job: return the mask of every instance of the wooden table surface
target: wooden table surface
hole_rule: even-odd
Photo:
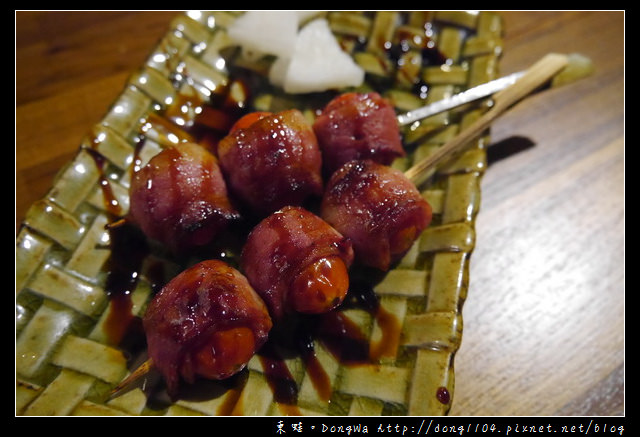
[[[476,248],[472,257],[468,298],[463,307],[464,328],[462,345],[455,359],[456,386],[451,415],[624,415],[625,304],[624,256],[624,11],[504,12],[505,34],[501,71],[506,74],[526,68],[548,52],[579,53],[591,58],[596,70],[592,75],[575,83],[540,93],[519,104],[493,125],[491,137],[496,146],[490,151],[490,164],[482,183],[482,205],[478,216]],[[142,63],[177,12],[24,12],[16,12],[16,231],[28,207],[46,193],[56,172],[71,159],[89,128],[101,119],[110,103],[119,95],[129,74]]]

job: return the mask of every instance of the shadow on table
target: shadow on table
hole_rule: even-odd
[[[487,163],[490,167],[494,163],[531,148],[535,146],[534,142],[528,138],[520,136],[512,136],[490,145],[487,150]]]

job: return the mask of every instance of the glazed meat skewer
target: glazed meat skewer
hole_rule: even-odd
[[[536,63],[512,85],[497,94],[494,99],[494,105],[480,118],[435,152],[410,168],[404,174],[380,163],[369,160],[359,160],[347,162],[332,175],[327,184],[322,202],[320,215],[339,232],[352,241],[357,260],[364,264],[385,271],[406,252],[431,220],[431,208],[415,187],[415,183],[436,165],[462,150],[488,127],[492,121],[517,102],[546,82],[567,65],[567,58],[562,55],[551,54]],[[392,121],[387,121],[388,126],[392,125]]]
[[[150,302],[143,319],[143,324],[146,334],[149,358],[112,391],[112,396],[154,367],[161,373],[166,383],[169,395],[176,396],[181,380],[193,383],[197,377],[216,380],[225,379],[241,371],[256,352],[266,341],[272,326],[272,320],[264,303],[240,272],[222,261],[206,260],[186,269],[170,281]]]
[[[327,178],[348,161],[369,159],[379,163],[389,165],[395,159],[406,155],[403,145],[394,108],[389,101],[375,92],[361,93],[351,92],[340,95],[329,102],[315,120],[313,126],[323,157],[323,167]]]
[[[203,147],[194,143],[182,143],[164,149],[156,155],[143,167],[133,174],[130,189],[130,205],[127,220],[133,222],[150,238],[159,241],[176,253],[180,253],[207,245],[232,223],[240,219],[240,215],[228,196],[227,186],[220,169],[217,158]]]
[[[322,195],[323,181],[321,173],[322,158],[316,137],[310,125],[300,111],[292,109],[275,114],[261,112],[250,114],[240,119],[232,128],[229,134],[219,142],[217,152],[220,164],[231,192],[250,214],[262,218],[287,205],[302,205],[309,197]]]
[[[266,303],[274,320],[278,321],[288,314],[294,312],[313,314],[328,312],[342,303],[349,288],[349,270],[354,256],[351,242],[318,216],[301,207],[288,206],[270,215],[260,222],[250,233],[242,251],[240,266],[249,281]]]
[[[321,204],[320,216],[338,231],[352,242],[357,262],[384,271],[403,256],[426,227],[430,224],[432,216],[431,207],[415,186],[402,172],[391,167],[368,160],[347,162],[329,178]]]

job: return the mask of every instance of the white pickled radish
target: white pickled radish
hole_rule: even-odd
[[[324,90],[361,85],[364,79],[364,70],[354,62],[351,56],[342,50],[330,29],[327,20],[323,18],[312,20],[299,31],[295,44],[295,49],[291,57],[279,57],[274,63],[270,72],[270,80],[276,85],[282,86],[286,93],[304,93],[326,91]]]
[[[266,54],[289,58],[294,53],[296,37],[298,32],[299,16],[295,11],[281,10],[271,11],[248,11],[239,17],[228,27],[227,32],[230,39],[239,45],[245,50],[257,54]]]

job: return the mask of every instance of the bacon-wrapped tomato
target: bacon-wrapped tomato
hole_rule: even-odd
[[[431,208],[412,182],[407,179],[402,172],[391,167],[367,160],[349,162],[336,171],[329,180],[322,200],[320,216],[338,231],[353,242],[356,259],[359,263],[385,271],[406,252],[424,229],[429,225],[432,215]]]
[[[177,252],[182,251],[207,244],[233,221],[239,219],[240,215],[232,204],[228,196],[227,186],[215,156],[199,145],[190,143],[181,144],[164,149],[133,175],[130,187],[130,206],[129,215],[148,237],[158,240]]]
[[[293,109],[274,114],[260,113],[246,116],[238,122],[218,145],[217,154],[231,192],[247,209],[259,217],[263,217],[287,205],[301,205],[312,196],[321,196],[323,187],[321,172],[322,166],[322,156],[314,133],[311,126],[300,111]]]
[[[275,321],[290,312],[313,313],[322,313],[330,310],[342,303],[349,287],[349,277],[348,270],[353,260],[353,250],[350,242],[318,216],[300,207],[288,206],[274,213],[262,220],[250,233],[242,252],[241,261],[241,268],[258,294],[263,298]]]
[[[312,125],[323,155],[323,164],[326,173],[330,175],[342,165],[349,161],[357,159],[370,159],[382,164],[390,164],[396,158],[405,155],[394,108],[388,101],[375,92],[363,93],[352,92],[339,95],[328,103]]]
[[[197,377],[216,380],[227,378],[242,370],[250,359],[267,340],[272,324],[268,309],[241,273],[224,262],[216,260],[207,260],[190,267],[171,280],[150,302],[143,319],[143,325],[146,333],[149,357],[164,377],[169,394],[175,395],[181,378],[191,384]]]

